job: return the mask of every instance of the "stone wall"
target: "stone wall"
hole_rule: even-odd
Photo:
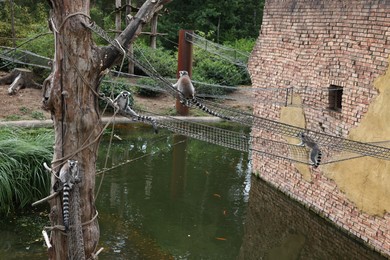
[[[390,1],[380,0],[266,0],[260,36],[250,58],[249,65],[253,86],[257,88],[254,110],[255,115],[313,130],[318,132],[364,142],[376,142],[390,139]],[[386,161],[367,157],[321,166],[316,169],[279,158],[267,156],[253,152],[253,171],[263,179],[323,216],[383,254],[390,257],[390,163]],[[292,142],[288,138],[260,129],[254,128],[252,134],[256,137],[269,138],[277,141]],[[329,96],[332,95],[331,85],[342,88],[342,100],[340,109],[333,109]],[[342,157],[343,154],[334,154],[331,148],[323,148],[329,155]],[[261,145],[253,143],[254,150]]]

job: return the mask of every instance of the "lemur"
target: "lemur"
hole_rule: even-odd
[[[194,104],[202,110],[211,115],[219,117],[226,120],[230,120],[230,118],[219,114],[206,107],[206,106],[199,102],[195,95],[195,89],[192,83],[187,71],[179,71],[180,76],[177,82],[173,85],[179,92],[180,99],[180,103],[181,103],[186,106],[189,107],[192,102]]]
[[[79,166],[77,160],[68,160],[66,164],[61,168],[59,175],[59,181],[56,182],[53,188],[54,191],[63,191],[63,220],[66,232],[69,228],[69,200],[70,192],[72,189],[74,184],[81,181],[81,176]]]
[[[158,132],[156,120],[154,118],[147,116],[139,115],[130,107],[129,102],[129,98],[130,92],[126,91],[122,91],[113,101],[114,105],[117,106],[122,113],[132,116],[134,119],[140,121],[145,122],[147,121],[151,123],[154,129],[154,131],[157,135]]]
[[[305,146],[311,149],[310,155],[309,158],[314,168],[317,168],[319,165],[321,161],[322,153],[317,144],[313,139],[308,136],[303,132],[299,132],[297,136],[301,139],[301,143],[297,144],[299,146]]]

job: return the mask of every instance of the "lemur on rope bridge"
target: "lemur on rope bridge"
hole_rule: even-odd
[[[129,100],[130,92],[126,91],[123,91],[112,101],[114,105],[118,107],[121,112],[132,117],[136,120],[143,122],[149,122],[153,127],[156,134],[158,133],[157,124],[155,119],[151,117],[142,115],[138,115],[130,106],[129,104]]]
[[[308,136],[303,132],[299,132],[297,136],[301,139],[301,143],[297,144],[299,146],[305,146],[311,149],[310,155],[309,158],[314,168],[316,168],[320,165],[322,154],[322,153],[317,144],[313,139]]]
[[[66,232],[69,228],[69,210],[70,206],[69,201],[70,192],[72,189],[74,184],[81,182],[81,175],[79,166],[77,160],[68,160],[61,169],[59,175],[59,180],[54,184],[53,189],[55,192],[63,190],[63,202],[62,200],[63,206],[62,208],[63,212],[63,220]]]
[[[179,92],[180,99],[180,103],[188,107],[189,107],[191,103],[194,104],[202,110],[211,115],[219,117],[226,120],[230,120],[230,118],[219,114],[217,112],[213,111],[204,105],[196,98],[195,93],[195,89],[192,83],[187,71],[179,71],[180,76],[177,82],[173,85]]]

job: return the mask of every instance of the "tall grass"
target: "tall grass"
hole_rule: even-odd
[[[50,176],[43,168],[43,162],[51,162],[53,151],[54,135],[53,131],[48,129],[34,129],[0,128],[0,215],[6,215],[16,210],[24,207],[34,201],[47,195],[49,191],[50,181]]]

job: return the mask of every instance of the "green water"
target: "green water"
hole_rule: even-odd
[[[106,172],[101,190],[98,195],[97,206],[100,215],[101,243],[106,249],[100,259],[162,259],[210,259],[234,259],[238,256],[243,236],[243,224],[248,196],[250,175],[247,165],[247,154],[179,136],[165,133],[155,136],[142,137],[137,134],[123,137],[122,141],[115,140],[110,149],[112,154],[108,159],[108,167],[119,164],[127,160],[146,156]],[[109,146],[104,141],[99,158],[105,157]],[[96,182],[100,181],[100,175]]]
[[[288,259],[383,259],[381,257],[355,241],[348,238],[336,228],[296,203],[280,192],[251,176],[248,166],[247,154],[162,131],[158,135],[154,135],[151,129],[133,125],[129,128],[117,129],[111,145],[109,145],[110,133],[106,134],[102,140],[99,152],[98,169],[109,168],[106,172],[97,176],[96,187],[103,181],[97,196],[96,206],[99,213],[100,239],[98,247],[104,247],[99,259]],[[46,205],[30,212],[6,219],[0,219],[0,259],[27,259],[32,260],[47,259],[46,249],[43,245],[42,230],[48,223],[48,206]],[[252,184],[252,198],[248,207],[249,189]]]

